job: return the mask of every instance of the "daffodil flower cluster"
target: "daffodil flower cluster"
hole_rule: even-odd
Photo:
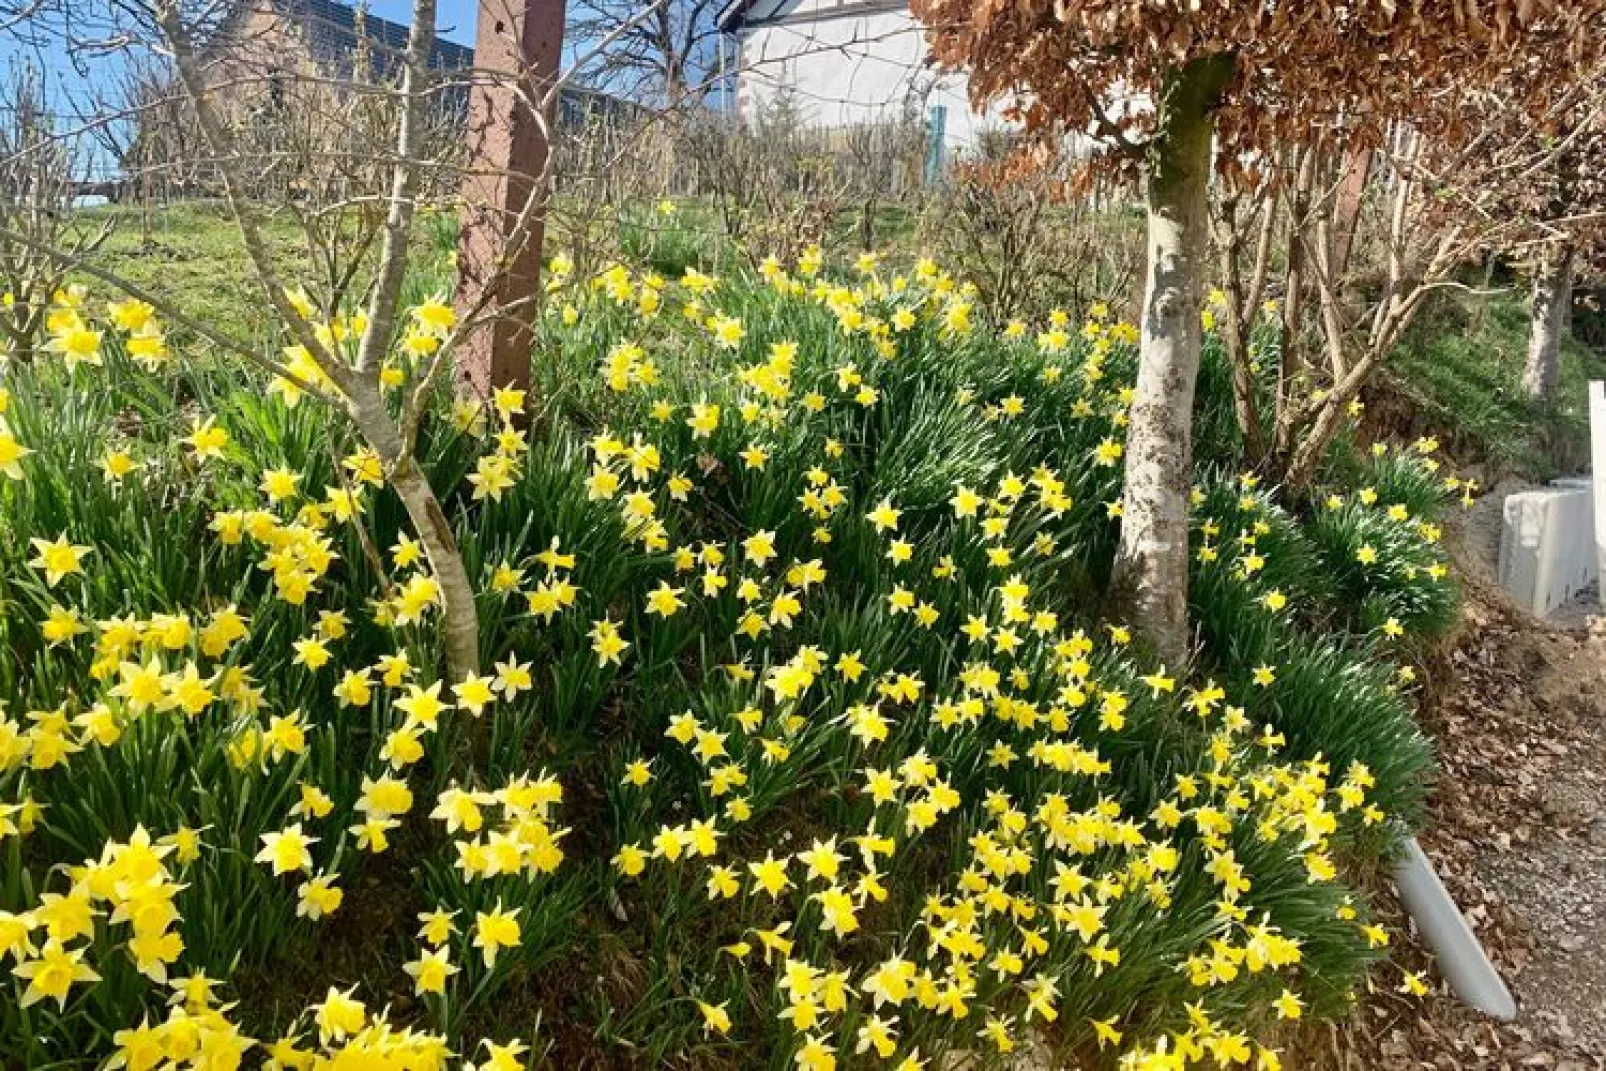
[[[866,665],[859,650],[835,651],[805,642],[758,677],[739,664],[730,675],[755,687],[748,704],[711,718],[688,711],[671,719],[665,736],[703,770],[702,789],[714,810],[620,846],[612,862],[624,880],[643,881],[653,868],[697,867],[708,899],[748,912],[752,903],[790,904],[779,924],[753,927],[725,953],[739,962],[759,954],[773,975],[780,1019],[796,1031],[795,1062],[810,1069],[836,1066],[832,1022],[853,1014],[855,1052],[890,1059],[899,1052],[900,1008],[970,1021],[977,1003],[989,1008],[978,1035],[1002,1053],[1015,1049],[1025,1024],[1059,1016],[1055,976],[1029,973],[1031,963],[1070,943],[1099,976],[1123,961],[1104,919],[1138,901],[1158,917],[1173,909],[1175,875],[1193,859],[1217,886],[1216,922],[1182,967],[1193,986],[1205,991],[1245,976],[1284,972],[1293,983],[1302,959],[1300,942],[1248,908],[1254,886],[1236,843],[1242,837],[1278,846],[1300,862],[1309,883],[1333,882],[1337,873],[1331,840],[1351,812],[1376,825],[1384,816],[1365,796],[1375,781],[1359,763],[1335,783],[1324,761],[1283,762],[1284,735],[1251,719],[1212,681],[1178,695],[1178,712],[1210,730],[1201,768],[1176,776],[1174,790],[1146,815],[1128,816],[1113,795],[1079,807],[1067,791],[1044,791],[1029,808],[999,790],[988,794],[955,886],[928,895],[924,941],[861,973],[797,955],[797,928],[827,937],[824,950],[853,938],[865,913],[887,898],[886,868],[965,802],[937,760],[923,748],[864,768],[861,796],[873,804],[869,825],[846,840],[825,836],[793,854],[729,858],[727,848],[753,813],[742,791],[764,768],[786,764],[813,731],[842,735],[869,759],[912,719],[927,720],[938,738],[970,739],[988,768],[1037,767],[1043,776],[1093,784],[1117,774],[1095,740],[1121,737],[1135,708],[1134,677],[1155,703],[1177,691],[1164,670],[1142,677],[1119,661],[1129,634],[1116,627],[1103,651],[1081,630],[1068,631],[1012,569],[1023,559],[1020,517],[1060,518],[1075,505],[1066,480],[1045,464],[1024,478],[1007,472],[989,494],[960,483],[950,502],[956,522],[969,525],[997,579],[986,610],[949,621],[972,653],[949,685],[928,686],[916,673]],[[964,333],[967,315],[929,267],[883,287],[875,260],[860,259],[864,287],[806,286],[771,259],[759,269],[770,286],[788,298],[817,300],[845,334],[865,336],[875,349],[918,320],[879,320],[874,304],[891,299],[948,338]],[[904,578],[916,548],[899,534],[904,511],[886,497],[862,514],[866,525],[885,541],[892,582],[886,612],[940,629],[957,569],[950,554]],[[743,423],[762,428],[795,404],[802,419],[827,409],[829,394],[796,393],[797,344],[772,342],[767,362],[736,367],[737,382],[754,398]],[[673,618],[693,596],[725,598],[727,548],[708,544],[673,551],[679,571],[706,570],[694,589],[663,583],[645,598],[647,614]],[[1277,1053],[1215,1023],[1201,1010],[1192,1026],[1152,1043],[1159,1050],[1277,1067]],[[828,438],[799,500],[823,545],[849,497],[827,468],[842,448]],[[1083,381],[1098,385],[1113,354],[1136,340],[1132,325],[1106,323],[1107,310],[1085,324]],[[736,574],[734,590],[744,603],[758,600],[777,534],[766,530],[747,536],[740,561],[761,574]],[[768,615],[746,609],[734,632],[754,642],[799,613],[783,587]],[[1111,427],[1124,428],[1130,387],[1078,399],[1074,414],[1085,419],[1107,404]],[[721,406],[701,399],[685,421],[698,440],[721,427]],[[838,394],[862,406],[865,371],[849,362],[834,372]],[[1018,418],[1030,403],[1016,394],[976,406],[985,421]],[[716,347],[739,348],[747,335],[720,313],[707,321]],[[733,1029],[727,1003],[698,1002],[706,1032],[723,1035]],[[646,793],[658,784],[652,759],[627,764],[623,786]],[[1046,360],[1072,344],[1063,317],[1037,338]],[[851,690],[862,683],[863,697],[820,711],[814,695],[824,685]],[[606,497],[624,484],[621,464],[598,464],[592,490]],[[617,268],[605,273],[614,304],[629,303],[629,275]],[[1240,541],[1242,582],[1259,571],[1252,530]],[[700,314],[718,290],[699,274],[687,284]],[[1024,555],[1053,556],[1056,540],[1039,529],[1026,544]],[[1121,458],[1121,443],[1110,436],[1088,460],[1107,467]],[[1101,1047],[1123,1040],[1112,1019],[1089,1024]],[[736,451],[746,469],[763,469],[764,450],[753,444]],[[1284,985],[1278,1014],[1295,1018],[1303,1002]],[[792,583],[824,562],[781,561]],[[619,458],[627,448],[610,435],[598,457]],[[1201,554],[1208,558],[1220,526],[1209,523]],[[637,527],[654,514],[638,507],[624,518]],[[1265,608],[1281,611],[1287,596],[1268,591]],[[652,386],[609,375],[614,390]],[[1269,665],[1256,672],[1258,687],[1276,680]],[[674,410],[660,401],[653,414],[662,424]],[[1057,382],[1065,369],[1049,363],[1043,378]],[[907,1052],[901,1066],[919,1066],[918,1053]]]
[[[0,716],[0,786],[25,786],[0,807],[0,840],[50,827],[40,794],[153,739],[193,749],[239,815],[153,840],[142,825],[0,920],[0,949],[26,1002],[66,1007],[128,959],[147,987],[173,991],[162,1013],[117,1024],[111,1066],[232,1066],[247,1052],[273,1066],[524,1067],[528,1045],[460,1037],[463,1010],[510,984],[571,936],[548,912],[587,901],[629,921],[670,919],[654,941],[665,1030],[678,1010],[709,1043],[750,1038],[810,1071],[852,1062],[916,1071],[958,1047],[1015,1053],[1046,1025],[1122,1067],[1280,1066],[1261,1022],[1298,1019],[1326,985],[1321,959],[1337,947],[1360,959],[1389,940],[1339,884],[1348,845],[1388,822],[1373,766],[1308,744],[1277,710],[1291,667],[1276,655],[1202,679],[1152,664],[1126,628],[1080,615],[1066,576],[1115,529],[1136,328],[1097,306],[1079,327],[1064,312],[990,331],[973,289],[924,258],[903,274],[868,252],[838,281],[813,245],[792,266],[767,258],[753,282],[689,269],[677,280],[616,265],[583,279],[565,257],[550,266],[544,330],[580,337],[603,417],[572,438],[571,512],[519,505],[550,463],[520,424],[529,396],[513,386],[454,403],[439,423],[463,482],[449,502],[480,579],[487,670],[444,679],[435,663],[442,592],[417,539],[395,526],[382,459],[366,448],[306,467],[250,458],[244,429],[220,413],[185,413],[179,462],[200,487],[228,485],[203,522],[234,585],[180,607],[111,610],[94,601],[93,570],[118,549],[51,526],[27,543],[42,658],[62,667],[60,706]],[[191,932],[179,895],[236,863],[229,879],[302,933],[336,934],[371,897],[408,903],[395,978],[340,979],[273,1041],[255,1039],[202,971],[177,978]],[[1243,598],[1252,623],[1280,623],[1305,610],[1276,579],[1286,518],[1251,476],[1194,496],[1196,561]],[[1375,542],[1345,552],[1382,607],[1381,639],[1411,635],[1419,586],[1446,580],[1437,527],[1389,489],[1363,488],[1323,511]],[[157,369],[167,350],[150,308],[121,302],[98,330],[77,293],[61,294],[49,331],[69,370],[95,367],[108,340]],[[458,323],[449,305],[432,298],[412,309],[380,380],[395,389],[442,348]],[[288,297],[325,349],[349,358],[366,324],[295,291]],[[279,415],[328,381],[306,351],[290,347],[268,405]],[[125,496],[144,482],[134,447],[104,444],[95,486]],[[0,476],[21,480],[34,456],[10,434],[0,393]],[[584,725],[577,745],[532,723],[535,709]],[[420,1018],[371,1010],[399,985],[409,988]],[[419,898],[363,879],[416,868]],[[901,424],[931,420],[920,449],[897,451]],[[1432,476],[1431,443],[1417,443],[1410,464]],[[866,462],[878,449],[897,456],[885,475]]]

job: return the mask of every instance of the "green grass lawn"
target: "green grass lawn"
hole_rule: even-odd
[[[260,338],[270,325],[261,291],[240,243],[235,224],[222,202],[199,201],[163,207],[146,213],[133,206],[109,206],[92,210],[95,219],[112,218],[116,228],[100,253],[101,266],[170,300],[190,315],[241,336]],[[668,277],[679,278],[687,267],[724,272],[744,260],[724,237],[718,213],[705,204],[681,198],[673,215],[662,215],[650,204],[622,215],[613,243],[622,255],[647,264]],[[453,218],[436,212],[423,218],[417,240],[425,255],[411,290],[426,291],[445,285],[457,230]],[[286,281],[316,280],[301,229],[287,213],[265,216],[263,233]],[[911,212],[902,206],[883,204],[877,207],[875,233],[880,244],[907,244],[916,224]],[[549,251],[572,248],[587,213],[559,197],[548,234]],[[834,244],[855,248],[861,226],[851,212],[835,222],[830,237]],[[110,298],[111,288],[91,282],[91,291]]]
[[[199,201],[165,207],[147,214],[132,206],[110,206],[93,210],[95,216],[114,220],[114,230],[98,255],[101,266],[165,298],[187,314],[242,339],[264,341],[271,335],[271,316],[231,215],[221,202]],[[416,232],[415,271],[409,276],[409,300],[449,285],[449,253],[455,242],[455,223],[440,213],[423,214]],[[286,285],[306,285],[310,293],[318,292],[319,267],[309,258],[305,234],[295,219],[283,213],[268,213],[262,220],[264,239]],[[88,279],[92,292],[110,298],[114,295],[111,287]]]
[[[159,209],[146,215],[132,206],[110,206],[95,212],[115,220],[115,230],[99,254],[102,266],[164,297],[195,318],[241,336],[261,338],[268,329],[268,316],[263,296],[225,206],[212,202],[196,202]],[[278,262],[292,274],[305,257],[302,234],[292,219],[272,215],[266,219],[265,237]],[[111,296],[110,287],[94,283],[91,290]]]

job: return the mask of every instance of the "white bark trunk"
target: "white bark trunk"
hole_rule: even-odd
[[[378,270],[368,308],[368,329],[359,343],[357,366],[359,375],[381,363],[391,344],[406,271],[420,176],[420,142],[423,135],[425,96],[429,81],[429,61],[435,42],[436,0],[415,0],[402,84],[403,106],[397,137],[397,162],[392,170],[391,187]]]
[[[1148,181],[1148,263],[1139,370],[1128,430],[1122,528],[1114,581],[1117,596],[1127,604],[1132,620],[1163,657],[1175,663],[1185,659],[1190,646],[1187,621],[1188,517],[1191,477],[1191,421],[1200,352],[1203,281],[1209,246],[1207,194],[1214,132],[1209,113],[1232,71],[1228,56],[1193,61],[1169,77],[1163,92]]]
[[[349,403],[355,424],[382,460],[391,486],[396,490],[422,545],[429,567],[441,590],[443,631],[448,677],[454,682],[480,670],[479,631],[474,591],[455,535],[435,493],[386,408],[382,396],[367,376],[355,382]]]
[[[1571,298],[1571,249],[1565,246],[1547,248],[1536,269],[1532,289],[1529,349],[1522,381],[1523,390],[1538,401],[1549,402],[1552,398],[1559,378],[1560,342],[1565,325],[1566,308]]]
[[[392,474],[391,481],[403,503],[416,530],[442,595],[442,622],[448,678],[455,683],[480,670],[479,631],[474,592],[455,536],[428,481],[412,457],[407,456]]]

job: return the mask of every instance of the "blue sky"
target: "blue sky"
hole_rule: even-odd
[[[39,29],[31,43],[20,41],[17,34],[0,34],[0,74],[25,61],[44,73],[47,97],[60,122],[70,128],[86,115],[101,114],[106,105],[100,99],[107,90],[115,92],[118,72],[129,61],[123,52],[90,56],[80,55],[76,69],[56,23]],[[469,47],[474,45],[478,0],[437,0],[437,32],[444,38]],[[92,39],[112,35],[103,20],[88,13],[103,11],[105,0],[66,0],[66,10],[75,12],[79,33]],[[371,15],[404,24],[411,21],[412,0],[366,0]],[[115,169],[102,147],[89,146],[86,167],[98,173]],[[565,48],[565,65],[577,59],[573,49]],[[0,112],[7,103],[0,99]],[[355,0],[338,0],[349,5]],[[86,16],[95,21],[82,23]],[[21,35],[28,36],[24,25]]]
[[[97,86],[109,86],[116,71],[126,61],[119,53],[82,59],[80,63],[88,77],[76,70],[59,35],[59,28],[34,34],[39,39],[27,45],[11,34],[0,34],[0,73],[8,70],[13,64],[25,62],[44,72],[48,97],[65,122],[72,122],[72,115],[95,111],[93,101]],[[474,45],[477,0],[437,0],[437,29],[442,37],[467,46]],[[369,11],[375,16],[406,24],[411,21],[412,0],[368,0]]]
[[[474,43],[476,0],[437,0],[437,32],[459,44],[470,45]],[[410,23],[412,6],[411,0],[369,0],[369,9],[374,15],[401,23]]]
[[[437,29],[441,35],[457,43],[473,46],[477,0],[437,0]],[[16,58],[32,54],[53,72],[67,68],[64,53],[55,48],[41,57],[35,50],[19,47],[18,42],[8,35],[0,35],[0,64]],[[412,0],[369,0],[368,6],[373,15],[406,24],[411,22]]]

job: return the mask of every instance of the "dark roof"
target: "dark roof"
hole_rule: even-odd
[[[838,18],[851,18],[893,11],[909,12],[907,0],[837,0],[830,6],[822,5],[801,12],[788,0],[769,4],[767,10],[755,16],[754,11],[766,5],[764,0],[727,0],[716,16],[716,24],[723,33],[736,33],[747,28],[792,21],[820,21]]]
[[[267,0],[275,14],[301,31],[315,61],[321,64],[347,60],[357,49],[357,10],[337,0]],[[391,69],[406,48],[410,27],[364,12],[362,22],[363,34],[375,56],[376,67]],[[440,71],[472,67],[474,49],[436,37],[430,59],[430,67]],[[242,7],[250,5],[251,0],[244,0]]]

